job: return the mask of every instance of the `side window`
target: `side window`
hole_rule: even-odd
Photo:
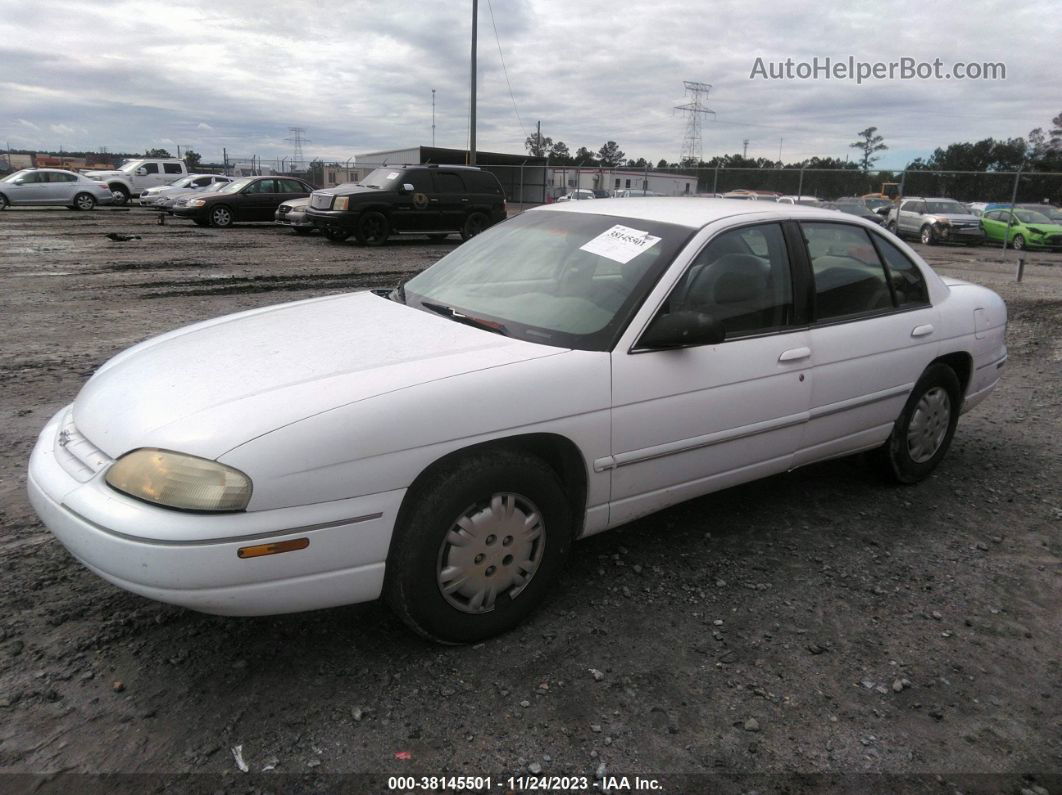
[[[146,163],[143,167],[147,175],[148,174],[155,174],[159,173],[159,168],[157,163]]]
[[[212,178],[208,177],[203,177],[205,178],[200,178],[193,181],[193,185],[197,187],[202,187],[207,185],[212,182]]]
[[[302,185],[294,180],[290,179],[278,179],[281,194],[282,193],[302,193],[306,192]]]
[[[815,283],[815,316],[818,321],[892,308],[892,296],[884,268],[866,231],[861,228],[839,223],[802,223],[801,227],[812,266]]]
[[[250,184],[243,192],[247,194],[255,194],[272,193],[274,192],[272,179],[260,179]]]
[[[180,164],[172,163],[163,164],[165,173],[170,174],[179,174],[183,173],[182,169]]]
[[[918,267],[894,245],[882,237],[875,235],[874,240],[886,264],[898,307],[929,303],[928,288]]]
[[[404,184],[412,184],[416,193],[433,193],[433,188],[431,178],[431,174],[425,170],[413,170],[405,173],[398,182],[399,185]]]
[[[789,259],[781,227],[777,224],[763,224],[724,232],[710,242],[698,255],[668,299],[668,312],[691,310],[711,315],[721,322],[728,338],[780,328],[792,323],[793,314],[793,293]]]
[[[447,194],[461,194],[466,192],[465,186],[460,176],[454,173],[444,172],[437,172],[435,175],[435,188],[438,193]]]

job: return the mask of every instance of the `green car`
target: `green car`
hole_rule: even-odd
[[[1053,220],[1045,214],[1037,210],[1001,208],[985,212],[981,219],[981,225],[988,241],[1002,244],[1008,236],[1008,221],[1010,222],[1009,237],[1009,245],[1016,250],[1048,248],[1062,252],[1062,223]]]

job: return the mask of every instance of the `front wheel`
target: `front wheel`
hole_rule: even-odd
[[[410,507],[401,520],[387,561],[385,595],[393,610],[411,627],[426,638],[447,643],[472,643],[511,629],[529,615],[547,596],[568,554],[572,532],[571,509],[555,471],[539,459],[516,452],[501,450],[467,457],[429,477],[410,497]]]
[[[927,224],[921,228],[920,237],[922,243],[926,245],[934,245],[936,242],[936,238],[931,225]]]
[[[215,227],[222,228],[231,226],[234,220],[233,214],[230,208],[224,205],[217,205],[210,210],[209,219],[211,225]]]
[[[79,210],[85,211],[92,210],[96,205],[96,199],[91,194],[85,193],[78,193],[74,199],[74,207]]]
[[[1026,249],[1026,241],[1022,235],[1018,234],[1013,237],[1012,242],[1012,248],[1017,251],[1021,251]]]
[[[331,242],[340,243],[346,240],[350,237],[351,233],[350,231],[332,226],[322,227],[322,232],[326,239]]]
[[[962,396],[960,383],[954,371],[945,364],[932,364],[923,374],[916,384],[886,443],[875,452],[885,475],[895,481],[907,484],[919,482],[928,476],[944,457],[954,434],[958,419]]]
[[[898,235],[898,228],[895,222],[890,221],[886,223],[886,229],[893,234]]]
[[[111,188],[112,196],[112,204],[115,206],[124,206],[128,204],[130,197],[129,192],[122,186],[116,186]]]
[[[2,194],[0,194],[0,211],[1,211],[7,208],[9,203],[6,197]]]
[[[390,227],[388,219],[383,213],[376,211],[369,211],[361,214],[356,226],[355,235],[358,242],[364,245],[373,246],[381,246],[386,242],[390,232]]]
[[[472,212],[466,219],[461,234],[463,240],[467,240],[485,230],[489,225],[489,219],[483,212]]]

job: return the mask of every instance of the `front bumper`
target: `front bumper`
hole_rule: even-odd
[[[308,220],[315,228],[337,228],[350,232],[354,231],[360,213],[347,211],[323,210],[308,208],[305,213]]]
[[[315,226],[303,212],[282,214],[278,211],[275,215],[275,222],[288,227],[313,229]]]
[[[224,514],[191,513],[161,508],[121,495],[103,481],[108,464],[94,448],[77,449],[88,440],[60,445],[60,431],[71,428],[67,406],[43,430],[32,453],[27,481],[30,501],[43,522],[75,558],[99,576],[124,589],[146,597],[203,612],[224,615],[266,615],[294,612],[373,600],[380,595],[391,533],[404,490],[291,508]],[[242,547],[304,538],[309,540],[307,548],[281,554],[242,559],[236,553]],[[71,462],[71,450],[84,455],[88,465]]]
[[[985,240],[985,233],[981,228],[976,226],[970,227],[956,227],[951,225],[939,224],[934,226],[938,239],[944,242],[973,242]]]

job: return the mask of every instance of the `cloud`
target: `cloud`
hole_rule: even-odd
[[[209,131],[213,131],[214,128],[210,125],[203,122],[199,122],[195,128],[196,130]]]
[[[40,128],[35,124],[31,122],[20,118],[16,120],[17,124],[23,127],[34,130],[39,130]]]
[[[64,124],[50,124],[48,128],[51,132],[61,136],[68,136],[73,134],[77,131],[75,128]]]

